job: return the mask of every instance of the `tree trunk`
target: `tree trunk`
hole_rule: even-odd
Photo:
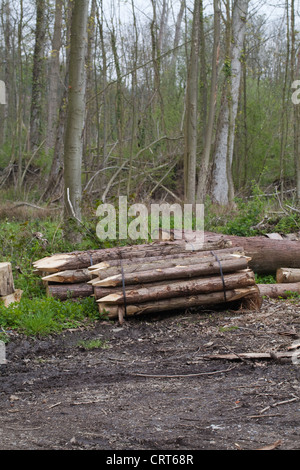
[[[191,50],[188,73],[186,97],[186,114],[185,137],[184,171],[184,199],[186,203],[193,204],[195,203],[196,191],[196,169],[197,149],[198,105],[197,107],[198,95],[199,54],[200,30],[200,0],[194,0],[194,7],[192,33]]]
[[[61,35],[62,29],[62,16],[63,0],[56,0],[55,13],[54,33],[53,34],[51,55],[49,62],[49,94],[48,117],[48,127],[45,145],[47,151],[53,148],[55,144],[57,123],[59,102],[59,91],[60,69],[60,52],[62,41]]]
[[[264,296],[276,299],[281,298],[285,298],[289,297],[293,293],[300,294],[300,282],[295,282],[297,283],[293,283],[271,284],[258,284],[258,287],[262,296]]]
[[[204,203],[206,195],[208,192],[208,184],[209,168],[213,135],[215,117],[215,113],[217,97],[217,85],[220,49],[220,19],[221,13],[219,0],[214,0],[214,40],[212,62],[212,75],[211,82],[210,99],[208,117],[204,142],[204,147],[200,164],[200,169],[198,175],[197,198],[197,202]]]
[[[93,287],[85,283],[81,283],[77,284],[50,284],[46,287],[47,297],[53,297],[58,300],[79,299],[84,298],[92,296],[94,292]]]
[[[278,268],[276,274],[276,282],[280,284],[281,283],[291,283],[300,282],[300,269],[286,268]]]
[[[45,0],[36,0],[36,21],[35,42],[35,46],[33,60],[32,85],[31,110],[30,121],[30,150],[33,154],[39,147],[41,142],[43,114],[43,101],[44,79],[44,54],[46,30],[46,4]]]
[[[244,41],[249,0],[235,0],[232,15],[232,25],[228,17],[227,22],[227,27],[232,33],[232,37],[230,33],[230,56],[226,61],[225,65],[226,81],[223,92],[214,158],[214,163],[212,193],[213,200],[218,204],[225,205],[233,201],[232,165],[235,130],[235,125],[238,107],[240,82],[241,80],[241,60],[243,60],[242,53]]]
[[[253,271],[259,274],[275,274],[277,269],[281,268],[283,266],[293,268],[300,268],[300,241],[280,240],[275,240],[262,236],[248,237],[244,237],[232,235],[224,235],[225,239],[231,243],[233,248],[242,248],[245,256],[250,257],[249,266]],[[209,232],[205,232],[205,239],[212,241],[218,239],[219,234]],[[192,243],[191,235],[187,233],[189,239]]]
[[[64,169],[65,197],[64,211],[65,231],[65,238],[72,242],[78,242],[82,238],[76,228],[81,221],[81,207],[82,189],[81,185],[82,159],[82,135],[84,126],[85,108],[85,57],[87,41],[87,30],[88,12],[89,0],[74,0],[72,16],[71,33],[69,75],[68,110],[65,140]]]

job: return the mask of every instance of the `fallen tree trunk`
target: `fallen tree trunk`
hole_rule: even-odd
[[[193,257],[178,258],[172,259],[173,258],[159,260],[151,262],[144,262],[130,264],[108,268],[97,269],[89,272],[93,275],[94,279],[88,282],[93,285],[96,285],[96,279],[101,280],[114,276],[122,274],[122,269],[125,274],[132,273],[136,273],[149,270],[173,268],[180,266],[181,267],[186,267],[205,264],[212,265],[215,261],[215,257],[212,255],[201,256],[201,254],[195,253]],[[238,268],[232,270],[242,269],[246,269],[249,259],[238,254],[224,254],[222,255],[218,254],[218,258],[225,270],[226,266],[228,271],[231,260],[233,261],[232,266],[241,266]]]
[[[282,266],[286,266],[296,268],[300,268],[300,244],[298,241],[280,240],[274,240],[263,237],[245,237],[242,239],[240,237],[228,236],[234,246],[243,246],[246,256],[250,257],[249,266],[255,272],[259,274],[275,274],[277,269]]]
[[[279,351],[275,353],[267,353],[269,352],[264,353],[256,352],[232,354],[218,354],[205,356],[202,358],[206,359],[217,360],[215,359],[222,360],[238,361],[247,360],[273,360],[288,359],[292,358],[294,353],[286,351]]]
[[[264,296],[276,299],[281,298],[287,298],[292,295],[290,294],[293,293],[300,294],[300,282],[298,283],[293,283],[271,284],[258,284],[258,287],[262,296]]]
[[[220,274],[220,266],[218,262],[210,260],[212,261],[196,265],[186,266],[178,266],[167,268],[152,269],[147,271],[133,272],[125,272],[124,275],[120,274],[106,278],[100,280],[96,279],[92,281],[92,285],[96,286],[111,287],[121,286],[124,280],[126,286],[127,285],[155,282],[169,280],[184,279],[193,278],[197,276],[207,276],[215,274]],[[229,260],[224,260],[222,263],[222,269],[223,273],[230,273],[246,269],[248,265],[248,259],[241,257]]]
[[[243,247],[245,256],[250,257],[249,267],[255,272],[259,274],[275,274],[277,270],[283,266],[291,268],[300,268],[300,241],[280,240],[275,240],[262,236],[248,237],[244,237],[229,235],[223,235],[227,239],[231,241],[233,247]],[[219,235],[209,232],[205,232],[205,236],[212,240]]]
[[[60,300],[76,299],[85,298],[93,295],[94,293],[93,287],[84,282],[79,284],[49,284],[46,289],[47,296]]]
[[[6,296],[14,293],[15,289],[14,286],[14,282],[11,263],[7,262],[4,262],[0,263],[0,296]]]
[[[216,276],[205,278],[197,278],[186,281],[167,281],[159,283],[154,286],[145,286],[137,290],[133,285],[131,289],[126,290],[126,303],[141,303],[154,300],[190,296],[200,294],[211,294],[215,292],[223,292],[223,299],[227,298],[226,291],[255,285],[255,277],[252,271],[247,269],[237,273],[224,275],[225,293],[223,289],[223,282],[220,276]],[[118,304],[123,304],[125,301],[123,291],[118,291],[98,300],[98,302]]]
[[[129,259],[136,258],[146,258],[150,256],[163,256],[173,254],[183,253],[190,249],[190,244],[182,240],[174,242],[163,242],[139,245],[117,247],[104,249],[94,250],[80,251],[69,253],[63,253],[44,258],[33,263],[34,268],[44,272],[54,273],[65,270],[76,269],[83,269],[106,260],[125,258]],[[210,241],[209,236],[199,251],[207,251],[230,247],[231,245],[223,236],[219,236]]]
[[[279,283],[293,283],[300,282],[300,269],[286,268],[279,268],[276,273],[276,282]]]
[[[226,302],[224,301],[224,292],[215,292],[207,294],[201,294],[190,296],[175,298],[171,298],[134,305],[127,305],[126,310],[127,316],[132,316],[151,313],[157,313],[165,311],[185,309],[195,307],[206,306],[227,305],[239,301],[239,307],[255,309],[259,309],[261,305],[261,298],[257,286],[250,286],[242,289],[234,289],[226,292]],[[120,306],[99,302],[99,311],[101,315],[107,315],[109,319],[122,319],[122,315],[124,315],[124,307],[120,314]]]

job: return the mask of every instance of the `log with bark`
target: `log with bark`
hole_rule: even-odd
[[[242,288],[226,290],[226,303],[225,301],[223,292],[217,292],[174,298],[170,298],[137,304],[131,304],[126,306],[126,312],[127,316],[133,316],[143,314],[164,312],[173,310],[175,311],[194,307],[224,305],[228,307],[228,303],[232,304],[238,302],[240,308],[244,308],[259,309],[261,306],[261,298],[257,286],[250,286]],[[101,315],[107,315],[109,319],[120,319],[121,321],[125,313],[124,306],[109,304],[103,302],[99,302],[99,311]]]
[[[300,282],[300,269],[286,268],[279,268],[276,273],[276,282],[279,283],[293,283]]]
[[[283,266],[291,268],[300,268],[300,241],[282,240],[275,240],[263,236],[243,237],[232,235],[224,235],[226,239],[231,241],[233,247],[243,247],[245,255],[251,258],[249,266],[253,271],[259,274],[275,274],[277,270]],[[212,242],[219,235],[217,234],[209,232],[205,232],[205,238],[209,238]],[[180,231],[178,236],[182,236]]]
[[[258,284],[258,287],[262,296],[273,298],[275,299],[282,298],[286,299],[287,298],[293,293],[298,294],[300,295],[300,282],[296,283],[291,283],[269,284]]]
[[[216,261],[212,260],[204,263],[188,266],[182,266],[178,265],[174,267],[164,268],[159,268],[145,271],[135,272],[127,272],[102,279],[96,279],[92,281],[92,286],[114,287],[121,286],[125,281],[125,285],[129,285],[153,282],[169,280],[183,279],[187,279],[202,276],[209,276],[215,274],[220,274],[220,264]],[[244,257],[238,257],[236,258],[222,261],[222,272],[225,273],[235,273],[234,272],[246,269],[248,265],[248,260]]]
[[[78,284],[49,284],[46,288],[46,292],[48,297],[54,297],[54,298],[62,301],[71,299],[80,299],[88,297],[93,295],[94,293],[93,287],[85,283],[80,283]]]
[[[145,284],[145,286],[137,290],[134,286],[126,291],[126,300],[122,290],[116,292],[98,300],[99,303],[124,304],[125,299],[127,304],[134,303],[141,303],[154,300],[190,296],[200,294],[210,294],[214,292],[223,292],[223,297],[226,301],[226,291],[255,285],[255,277],[253,271],[246,269],[236,273],[224,275],[223,279],[219,276],[213,276],[205,278],[195,278],[183,281],[165,281],[151,285]]]
[[[93,277],[92,272],[87,269],[79,269],[75,270],[68,270],[55,273],[42,277],[42,281],[49,283],[62,283],[69,284],[78,283],[82,283],[90,281]]]

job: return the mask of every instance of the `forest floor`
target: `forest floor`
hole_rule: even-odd
[[[128,450],[254,450],[269,446],[282,450],[295,450],[300,448],[300,365],[290,360],[241,360],[238,356],[236,361],[210,359],[209,355],[228,353],[284,351],[296,342],[300,335],[300,305],[294,302],[265,300],[260,312],[236,312],[190,311],[127,320],[122,327],[117,323],[100,321],[91,327],[69,331],[41,339],[25,338],[12,333],[7,348],[7,364],[0,367],[0,450],[65,450],[72,449],[117,451]],[[103,347],[90,350],[80,345],[80,341],[92,340],[101,339]]]

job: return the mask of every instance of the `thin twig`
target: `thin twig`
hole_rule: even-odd
[[[194,377],[208,375],[214,375],[227,372],[234,369],[236,367],[234,366],[227,369],[218,371],[210,372],[206,372],[191,374],[183,374],[169,375],[165,375],[145,374],[141,374],[137,373],[132,375],[141,377],[158,378],[177,378]]]
[[[268,406],[262,410],[260,411],[260,415],[271,408],[282,405],[289,403],[291,403],[299,400],[300,398],[298,397],[294,397],[294,398],[287,400],[286,400],[279,402],[273,404]]]

